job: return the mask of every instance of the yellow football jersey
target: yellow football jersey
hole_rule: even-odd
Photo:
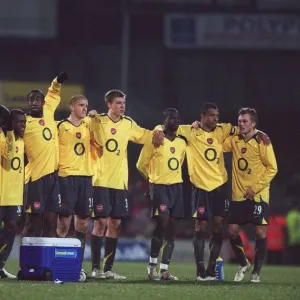
[[[1,155],[1,187],[0,206],[19,206],[23,205],[24,176],[24,142],[22,138],[15,141],[12,151],[12,159],[8,159]]]
[[[228,136],[235,134],[236,128],[229,124],[222,123],[217,125],[213,131],[207,132],[202,129],[195,129],[190,126],[192,125],[180,125],[178,129],[177,134],[185,137],[188,140],[187,155],[188,173],[192,184],[197,187],[207,191],[211,191],[225,183],[229,179],[225,168],[222,144]]]
[[[34,118],[29,115],[26,118],[26,127],[24,137],[25,149],[25,153],[28,159],[28,163],[25,169],[26,177],[29,180],[35,181],[44,176],[53,173],[57,168],[57,132],[56,123],[54,119],[54,113],[60,102],[60,95],[61,85],[54,79],[45,98],[45,103],[43,109],[43,118]]]
[[[117,122],[112,121],[107,114],[97,114],[92,120],[91,125],[95,142],[97,146],[103,146],[103,152],[99,159],[99,170],[94,185],[97,186],[119,189],[127,189],[128,185],[128,168],[127,149],[128,141],[140,144],[144,144],[148,137],[152,136],[152,132],[138,126],[131,118],[124,116]]]
[[[233,156],[232,163],[232,201],[241,201],[246,200],[244,196],[247,189],[250,188],[256,193],[254,200],[260,202],[261,199],[269,204],[269,195],[270,183],[276,174],[277,172],[277,164],[272,145],[265,146],[257,137],[256,133],[249,141],[245,142],[243,138],[239,135],[228,138],[223,145],[223,147],[225,152],[232,152]]]
[[[0,159],[4,158],[11,161],[13,158],[14,152],[13,150],[15,146],[15,137],[13,131],[8,131],[5,137],[4,133],[1,127],[0,128]],[[0,169],[0,198],[2,194],[2,179],[3,173]]]
[[[183,182],[182,177],[182,171],[181,166],[184,160],[187,143],[184,137],[180,136],[176,136],[174,140],[172,141],[166,138],[164,140],[164,145],[163,145],[156,149],[154,147],[152,144],[152,138],[150,137],[145,144],[142,150],[137,163],[137,168],[142,175],[149,180],[149,182],[156,184],[162,184],[167,185],[179,183]]]
[[[59,150],[59,168],[58,175],[62,177],[71,176],[92,176],[93,174],[91,160],[90,141],[91,143],[89,124],[88,118],[85,118],[79,126],[75,126],[67,119],[63,120],[58,124]]]

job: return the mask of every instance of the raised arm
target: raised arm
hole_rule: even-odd
[[[61,100],[61,87],[64,82],[69,78],[66,72],[61,72],[52,82],[48,90],[47,94],[45,98],[45,103],[44,107],[50,111],[54,114],[55,111],[59,104]]]

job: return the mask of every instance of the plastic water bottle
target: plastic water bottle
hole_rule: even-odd
[[[216,277],[217,281],[224,281],[224,263],[223,259],[219,257],[216,261],[216,270],[215,268],[216,273]]]

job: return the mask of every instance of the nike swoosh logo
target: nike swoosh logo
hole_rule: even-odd
[[[29,120],[26,122],[30,123],[34,121],[33,120]]]
[[[65,129],[65,131],[69,131],[71,129]]]

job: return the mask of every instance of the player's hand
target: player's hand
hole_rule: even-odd
[[[67,80],[69,79],[68,74],[66,72],[62,72],[58,74],[57,78],[57,82],[61,84],[62,84]]]
[[[268,135],[263,132],[259,130],[258,129],[257,133],[259,140],[262,140],[263,144],[267,146],[271,144],[271,141]]]
[[[10,112],[8,108],[3,105],[0,105],[0,127],[7,125],[7,122],[10,116]]]
[[[164,144],[164,134],[162,130],[154,130],[152,139],[152,143],[155,148],[159,148],[160,146]]]
[[[194,121],[192,124],[192,128],[198,129],[201,128],[201,122],[199,121]]]
[[[255,196],[255,192],[250,188],[248,188],[245,193],[244,196],[246,199],[253,200],[254,196]]]
[[[90,117],[95,117],[97,115],[97,111],[96,110],[93,110],[89,111],[87,115]]]

